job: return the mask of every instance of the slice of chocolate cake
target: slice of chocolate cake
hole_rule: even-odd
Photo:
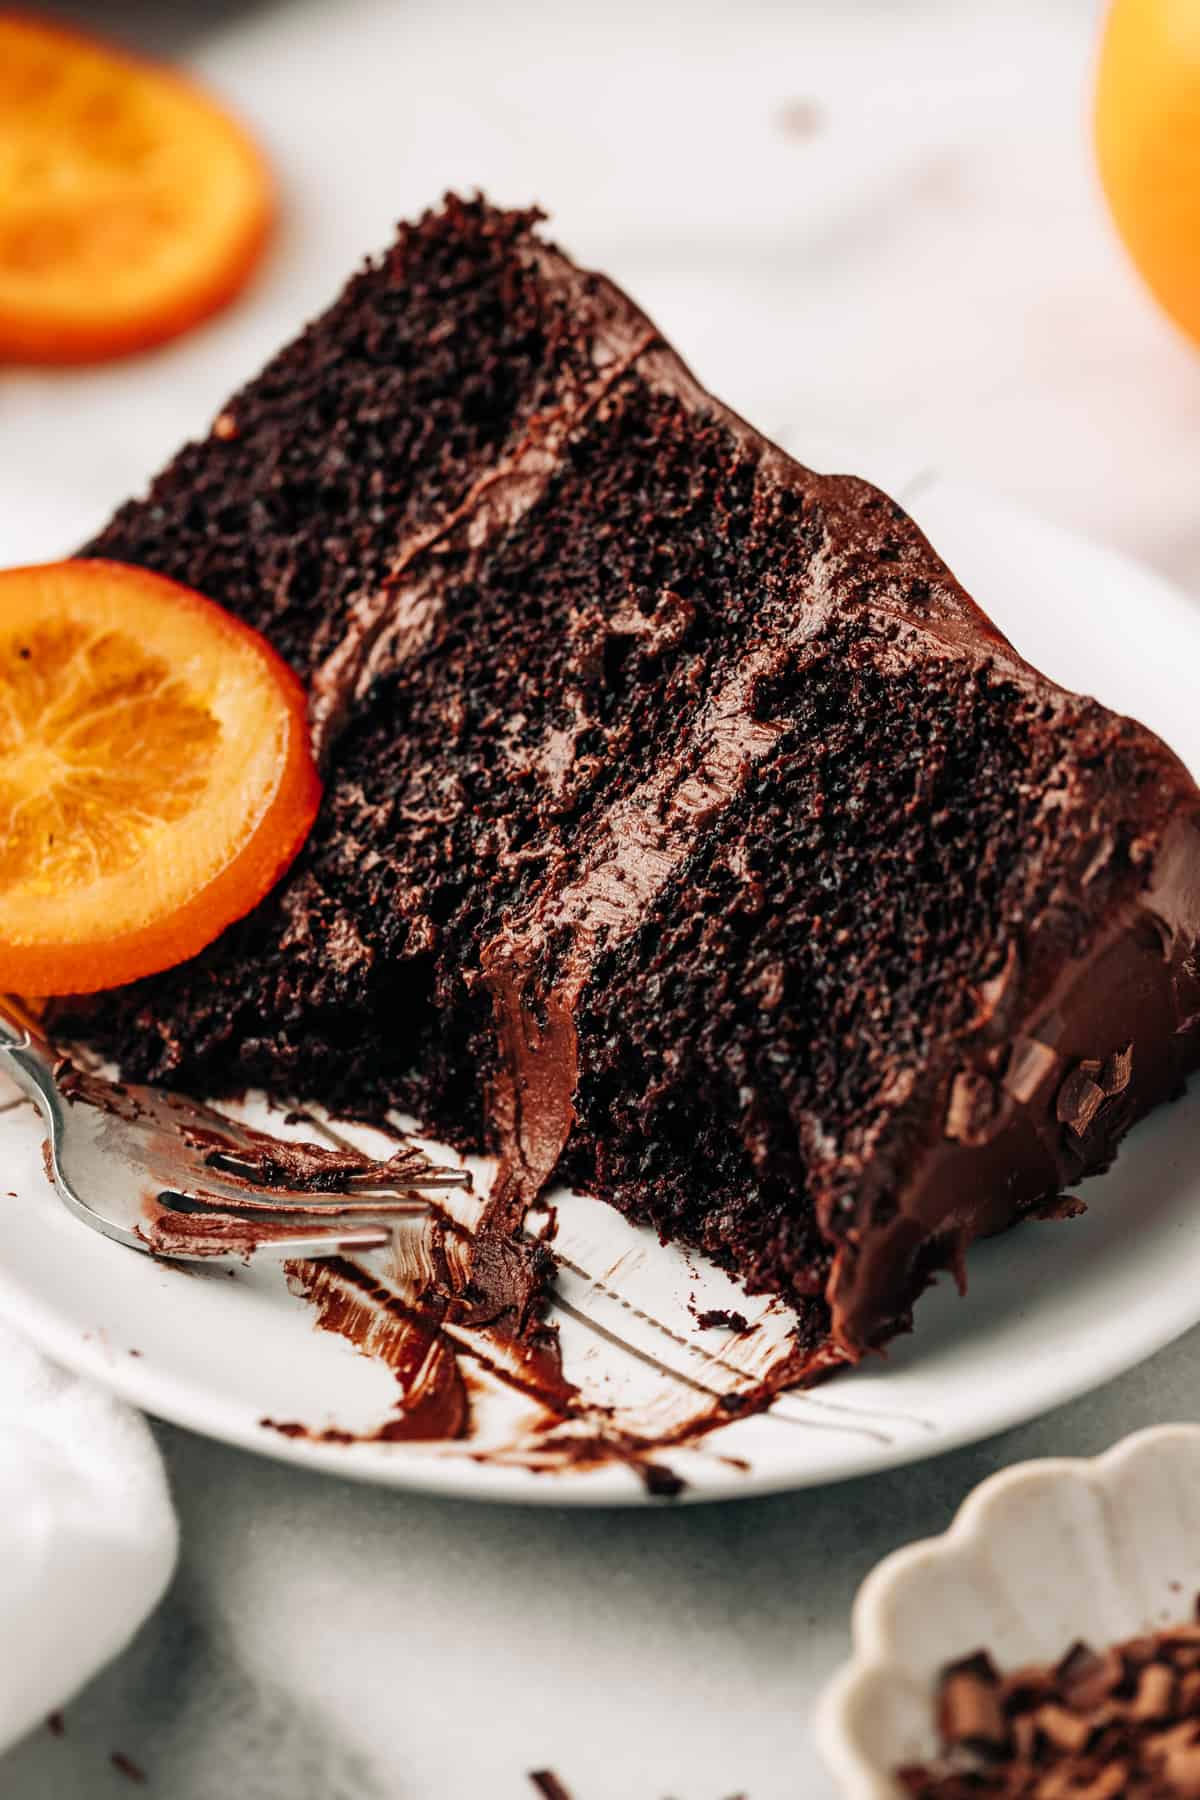
[[[605,279],[580,271],[535,233],[536,216],[453,200],[414,226],[215,420],[86,552],[147,565],[199,588],[265,632],[305,678],[328,793],[310,843],[278,891],[195,961],[66,1015],[133,1075],[211,1095],[250,1083],[362,1115],[399,1105],[455,1141],[503,1154],[495,1216],[510,1222],[556,1172],[793,1302],[810,1366],[854,1358],[902,1327],[932,1269],[961,1266],[972,1238],[1058,1206],[1063,1187],[1106,1166],[1131,1122],[1180,1088],[1200,1043],[1200,793],[1176,758],[1147,730],[1041,678],[975,607],[901,509],[865,483],[803,469],[705,393],[634,305]]]

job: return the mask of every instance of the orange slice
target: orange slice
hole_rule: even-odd
[[[176,75],[63,28],[30,17],[0,12],[0,360],[46,362],[96,361],[162,342],[212,313],[241,290],[261,254],[273,214],[273,189],[262,156],[240,127],[200,91]]]
[[[144,570],[106,562],[80,560],[0,572],[0,988],[35,994],[86,992],[121,984],[191,957],[266,894],[290,863],[309,831],[321,794],[309,747],[305,692],[291,671],[260,636],[197,593]]]

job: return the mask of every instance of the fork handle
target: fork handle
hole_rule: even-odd
[[[23,1090],[48,1113],[57,1100],[54,1076],[55,1054],[37,1019],[21,1000],[11,995],[0,995],[0,1066],[5,1067]]]
[[[0,1043],[8,1047],[18,1047],[25,1044],[30,1044],[37,1049],[49,1060],[53,1054],[40,1022],[28,1005],[17,996],[10,994],[0,994]]]

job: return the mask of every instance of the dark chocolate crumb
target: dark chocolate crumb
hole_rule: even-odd
[[[636,1466],[648,1493],[654,1497],[668,1499],[677,1498],[685,1489],[686,1483],[676,1472],[661,1464],[645,1461]]]
[[[56,1710],[47,1716],[45,1723],[47,1728],[54,1736],[59,1737],[63,1736],[65,1731],[65,1718],[62,1710]]]
[[[282,1436],[289,1438],[303,1438],[311,1435],[309,1427],[297,1421],[277,1421],[267,1416],[259,1418],[258,1424],[262,1429],[271,1430]]]
[[[529,1771],[528,1779],[531,1783],[546,1800],[571,1800],[571,1795],[559,1779],[550,1769]]]
[[[132,1782],[139,1784],[144,1784],[148,1781],[145,1771],[124,1752],[117,1750],[111,1753],[110,1761],[115,1768]]]
[[[703,1329],[724,1328],[734,1332],[744,1332],[749,1328],[747,1319],[741,1312],[724,1309],[710,1309],[696,1316],[698,1326]]]

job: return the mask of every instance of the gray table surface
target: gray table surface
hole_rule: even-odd
[[[924,465],[953,470],[1141,555],[1196,589],[1200,360],[1161,321],[1122,262],[1097,203],[1081,120],[1096,8],[1087,0],[1013,0],[1004,6],[921,0],[539,8],[361,0],[164,7],[142,0],[102,9],[116,30],[187,59],[237,100],[268,142],[284,182],[284,231],[265,277],[242,308],[186,344],[135,365],[68,377],[0,373],[0,525],[5,563],[68,548],[216,406],[399,216],[457,183],[552,205],[562,241],[633,289],[724,397],[817,466],[852,466],[898,484]],[[578,1800],[823,1800],[832,1794],[808,1738],[813,1697],[846,1651],[852,1592],[882,1553],[942,1526],[978,1478],[1028,1455],[1095,1453],[1138,1425],[1200,1416],[1200,1332],[1115,1383],[1022,1429],[921,1466],[819,1492],[709,1507],[620,1514],[492,1508],[378,1492],[261,1461],[164,1425],[157,1428],[182,1518],[183,1559],[168,1599],[124,1656],[67,1708],[65,1735],[36,1734],[0,1761],[4,1800],[87,1800],[131,1791],[109,1756],[124,1751],[171,1800],[529,1797],[528,1769],[552,1766]]]

